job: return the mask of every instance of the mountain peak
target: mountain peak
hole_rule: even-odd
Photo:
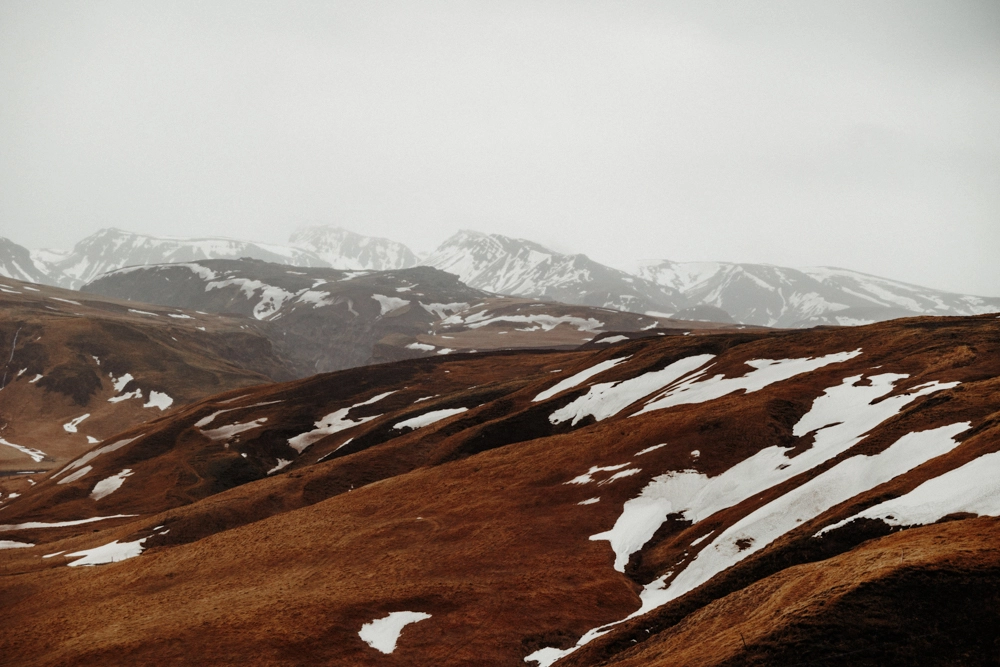
[[[406,245],[385,238],[365,236],[343,228],[329,225],[299,227],[290,237],[289,243],[314,253],[334,268],[346,270],[393,270],[413,267],[419,262],[418,258]]]

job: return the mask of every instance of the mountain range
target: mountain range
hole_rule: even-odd
[[[224,239],[161,239],[109,228],[80,241],[70,252],[38,251],[32,253],[6,239],[0,239],[0,275],[77,289],[107,272],[129,266],[245,257],[300,267],[379,271],[428,266],[452,273],[471,288],[502,295],[539,299],[681,319],[739,323],[773,327],[805,327],[819,325],[856,325],[915,315],[970,315],[1000,311],[1000,298],[955,294],[843,269],[824,267],[800,269],[747,263],[644,261],[626,271],[603,265],[580,254],[561,254],[528,240],[464,230],[453,235],[423,259],[396,241],[364,236],[335,227],[315,226],[296,230],[287,247]]]

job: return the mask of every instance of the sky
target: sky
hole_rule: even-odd
[[[462,228],[525,238],[622,268],[642,259],[757,262],[789,266],[835,265],[946,290],[1000,297],[1000,3],[994,1],[649,1],[314,2],[301,0],[115,1],[0,0],[0,234],[30,248],[68,247],[104,226],[169,237],[218,235],[281,244],[301,225],[327,224],[399,240],[424,253]]]

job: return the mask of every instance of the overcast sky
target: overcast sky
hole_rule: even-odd
[[[780,2],[651,1],[255,2],[248,0],[73,2],[0,0],[0,234],[29,247],[67,247],[104,226],[172,236],[221,235],[283,244],[301,224],[331,224],[399,240],[425,252],[462,227],[523,237],[619,266],[639,258],[760,262],[791,266],[836,265],[954,291],[1000,296],[1000,1]]]

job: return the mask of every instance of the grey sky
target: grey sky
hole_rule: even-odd
[[[220,235],[282,243],[298,225],[327,223],[400,240],[424,252],[461,227],[521,236],[618,266],[639,258],[765,262],[792,266],[837,265],[944,289],[1000,296],[1000,2],[886,2],[584,2],[254,2],[249,0],[182,2],[60,2],[0,0],[0,234],[30,247],[66,247],[103,226],[173,236]]]

